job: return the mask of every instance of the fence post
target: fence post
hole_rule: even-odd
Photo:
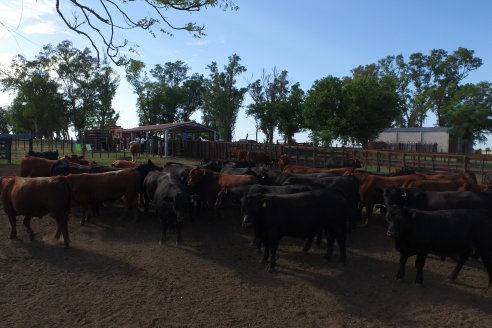
[[[467,172],[469,158],[465,155],[463,157],[463,171],[466,172]]]

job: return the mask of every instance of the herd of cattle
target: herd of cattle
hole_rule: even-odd
[[[319,244],[326,239],[326,259],[332,258],[335,240],[339,247],[339,262],[346,263],[346,235],[360,223],[371,219],[374,208],[384,213],[388,224],[387,235],[394,238],[400,261],[396,279],[404,279],[406,259],[416,254],[416,284],[423,284],[423,268],[428,254],[455,258],[456,266],[448,278],[453,281],[469,257],[479,257],[488,272],[488,285],[492,284],[492,191],[485,185],[478,184],[474,175],[468,173],[446,174],[426,174],[406,169],[385,175],[361,171],[359,161],[343,159],[330,161],[330,168],[311,168],[292,163],[286,154],[278,159],[278,169],[263,165],[266,157],[262,152],[237,152],[235,160],[221,161],[217,160],[205,161],[198,165],[189,165],[169,162],[161,168],[150,161],[143,164],[122,160],[114,160],[111,167],[88,162],[77,156],[47,159],[52,153],[29,153],[20,163],[20,176],[5,176],[0,178],[0,198],[11,225],[10,238],[16,238],[16,216],[25,215],[23,223],[31,240],[35,236],[30,227],[31,217],[41,217],[49,213],[57,222],[56,239],[63,235],[65,246],[69,247],[68,214],[73,203],[81,208],[81,224],[99,213],[98,208],[104,203],[122,199],[128,213],[132,213],[134,220],[139,220],[139,202],[147,214],[151,203],[162,223],[161,243],[165,242],[168,225],[176,226],[176,244],[183,241],[183,223],[202,216],[219,217],[224,207],[232,207],[242,214],[243,226],[251,226],[254,236],[253,243],[263,255],[261,261],[267,264],[267,271],[275,271],[278,244],[284,235],[305,239],[303,251],[308,252],[314,240]]]

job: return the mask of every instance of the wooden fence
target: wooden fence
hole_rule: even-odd
[[[460,155],[444,153],[427,153],[378,150],[371,150],[356,148],[335,147],[329,148],[314,147],[300,144],[292,146],[286,145],[239,142],[183,141],[176,140],[168,143],[169,156],[191,158],[199,160],[208,159],[235,159],[235,155],[238,150],[248,150],[265,152],[271,159],[274,167],[280,155],[285,154],[290,156],[293,163],[313,167],[327,167],[331,159],[354,159],[360,161],[362,168],[369,171],[387,173],[392,172],[403,167],[413,168],[421,170],[454,172],[461,171],[466,171],[474,173],[483,181],[492,169],[492,155],[477,154],[469,155]],[[64,140],[58,141],[37,139],[31,140],[14,138],[10,147],[14,151],[23,155],[30,149],[41,151],[58,149],[61,156],[65,154],[82,153],[89,159],[95,159],[103,157],[118,159],[130,157],[126,146],[129,140],[122,140],[115,148],[102,151],[87,151],[82,143],[83,150],[79,150],[75,141],[71,140]],[[163,151],[155,145],[149,143],[145,150],[146,155],[162,157]],[[8,149],[0,144],[0,160],[2,155],[2,149]],[[159,147],[164,147],[160,142]]]

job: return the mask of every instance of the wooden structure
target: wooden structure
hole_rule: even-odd
[[[12,140],[11,136],[7,135],[0,135],[0,159],[5,159],[9,163],[11,163],[12,141]]]
[[[146,141],[145,149],[148,152],[162,154],[166,157],[171,153],[170,147],[173,147],[172,152],[174,156],[184,156],[188,151],[186,148],[188,141],[203,140],[208,140],[213,141],[217,140],[218,132],[194,121],[187,122],[171,123],[141,126],[128,129],[122,129],[116,132],[129,137],[129,140],[134,140],[138,137],[143,137]]]

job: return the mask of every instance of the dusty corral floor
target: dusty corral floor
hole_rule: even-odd
[[[407,278],[402,284],[395,281],[398,257],[392,241],[385,236],[385,226],[381,219],[360,227],[349,235],[347,266],[341,266],[335,261],[327,262],[322,258],[323,250],[315,247],[307,254],[301,253],[302,241],[288,238],[282,240],[278,254],[278,273],[270,274],[258,261],[260,257],[250,245],[251,232],[242,228],[238,212],[232,209],[225,212],[220,220],[202,219],[186,223],[184,230],[184,245],[174,246],[172,231],[167,245],[159,246],[160,223],[155,216],[141,216],[142,222],[137,224],[129,220],[119,220],[124,208],[117,204],[107,204],[101,211],[101,217],[94,219],[85,226],[79,226],[79,210],[75,205],[71,213],[69,229],[72,242],[70,249],[64,249],[59,241],[51,240],[56,226],[52,218],[33,219],[32,227],[37,237],[37,241],[30,242],[19,218],[17,240],[9,240],[9,221],[2,210],[0,217],[0,326],[8,327],[222,327],[492,327],[492,290],[487,290],[487,275],[479,261],[469,261],[455,285],[444,281],[453,266],[451,259],[443,262],[432,256],[426,263],[423,288],[414,285],[413,257],[407,265]],[[3,174],[18,173],[18,167],[2,165],[0,169]]]

